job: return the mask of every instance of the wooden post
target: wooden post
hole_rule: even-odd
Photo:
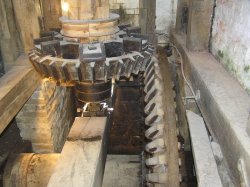
[[[61,26],[59,19],[62,15],[61,6],[61,1],[59,0],[42,0],[42,7],[41,7],[43,11],[44,21],[45,30],[48,31],[52,28],[60,28]]]
[[[151,34],[154,33],[155,28],[156,10],[156,0],[140,0],[140,15],[139,23],[141,30],[142,34],[149,34],[150,38],[150,41],[153,42],[155,38],[153,38],[155,37]]]
[[[18,57],[23,51],[23,46],[22,46],[20,37],[16,23],[14,12],[14,10],[12,2],[7,0],[4,0],[0,1],[0,45],[2,57],[3,58],[4,66],[5,71],[7,71],[13,66],[15,61]]]
[[[188,9],[188,0],[178,0],[177,8],[176,19],[176,31],[177,33],[181,32],[185,32],[185,28],[187,26],[183,24],[185,24],[185,8]]]
[[[187,42],[187,47],[189,50],[196,51],[206,51],[208,50],[210,35],[212,21],[213,8],[214,2],[211,0],[190,0],[189,5],[189,17],[188,21]]]

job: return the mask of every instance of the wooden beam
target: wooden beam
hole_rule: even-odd
[[[161,73],[163,76],[163,82],[164,90],[168,90],[164,93],[163,98],[163,106],[165,112],[164,116],[164,120],[165,124],[167,124],[165,128],[165,132],[166,136],[164,138],[167,149],[168,167],[167,182],[168,186],[174,187],[178,187],[180,186],[179,171],[179,160],[178,145],[177,134],[176,117],[175,119],[176,112],[175,114],[174,97],[172,87],[172,82],[169,63],[165,63],[169,61],[164,53],[163,48],[158,51],[163,55],[159,55],[159,57]]]
[[[25,53],[28,53],[34,47],[33,43],[33,39],[38,38],[39,38],[40,34],[40,27],[39,18],[41,17],[41,13],[39,0],[25,0],[27,1],[19,0],[12,0],[13,7],[16,20],[17,26],[21,40],[23,47]]]
[[[2,52],[1,52],[4,64],[4,67],[5,71],[8,71],[23,50],[21,44],[19,33],[17,30],[13,6],[11,1],[6,0],[2,0],[1,2],[0,0],[0,47]]]
[[[184,19],[185,15],[183,14],[185,14],[185,10],[183,9],[187,8],[188,10],[188,0],[178,0],[177,8],[176,19],[176,24],[175,28],[177,33],[182,32],[186,31],[185,30],[185,24],[184,26],[185,19],[184,21],[185,17]]]
[[[16,115],[38,86],[40,82],[40,78],[39,76],[31,66],[27,65],[23,66],[15,66],[0,79],[0,135]]]
[[[187,47],[189,50],[196,51],[206,51],[208,50],[210,35],[211,30],[212,18],[214,2],[210,0],[190,0],[189,5],[189,16],[188,21],[187,42]]]
[[[107,140],[108,134],[107,132],[108,128],[107,117],[78,117],[75,121],[67,138],[66,142],[56,166],[52,175],[49,182],[48,187],[59,187],[63,186],[76,187],[91,187],[102,186],[103,173],[106,160],[107,148]]]
[[[42,0],[42,7],[44,19],[44,22],[45,30],[48,31],[52,28],[59,28],[61,27],[61,23],[60,23],[59,19],[62,15],[61,6],[61,1],[59,0]]]
[[[222,187],[221,179],[220,178],[217,167],[212,148],[209,139],[205,124],[202,117],[198,115],[191,111],[187,110],[186,113],[189,125],[191,139],[192,145],[192,151],[194,156],[194,160],[196,171],[198,186],[211,186]]]

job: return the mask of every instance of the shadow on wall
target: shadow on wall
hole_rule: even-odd
[[[2,56],[1,49],[0,50],[0,77],[2,77],[4,73],[4,64]]]

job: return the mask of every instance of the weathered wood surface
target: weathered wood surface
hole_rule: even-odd
[[[187,47],[189,50],[196,51],[208,51],[209,42],[211,29],[212,19],[213,10],[214,2],[210,0],[191,0],[189,3],[189,16],[188,20],[187,39]]]
[[[16,20],[17,26],[21,39],[21,40],[23,47],[25,53],[28,53],[33,47],[33,39],[35,38],[39,38],[40,34],[40,30],[39,19],[41,16],[41,12],[39,0],[25,0],[27,1],[19,0],[13,0],[12,3],[14,8],[14,12]]]
[[[15,20],[15,16],[12,1],[6,0],[1,0],[0,3],[0,45],[2,58],[3,58],[5,72],[6,71],[10,70],[9,69],[14,63],[22,51],[22,47],[19,33]],[[4,68],[0,67],[0,70]]]
[[[16,115],[38,86],[40,82],[40,78],[39,76],[32,67],[28,65],[23,65],[25,66],[15,66],[0,79],[0,135]]]
[[[176,17],[175,31],[178,33],[181,32],[185,32],[185,27],[188,25],[184,25],[185,20],[186,21],[184,17],[185,17],[184,13],[185,11],[185,7],[187,10],[188,4],[188,0],[178,0],[177,6]]]
[[[192,151],[194,156],[194,160],[196,171],[198,186],[202,187],[211,186],[222,187],[221,179],[220,178],[215,160],[212,149],[209,139],[206,127],[202,117],[198,115],[191,111],[186,110],[186,113],[189,125],[191,139],[192,145]]]
[[[175,115],[174,96],[172,87],[172,83],[170,69],[167,58],[165,54],[161,48],[159,57],[160,63],[161,73],[163,76],[163,82],[165,93],[163,97],[164,98],[163,103],[165,113],[164,118],[166,124],[165,131],[166,132],[165,143],[167,147],[168,169],[167,177],[168,179],[167,184],[172,187],[178,187],[180,186],[179,177],[179,159],[178,146],[177,133],[177,129]]]
[[[106,152],[107,132],[108,126],[106,117],[88,117],[84,118],[76,118],[76,119],[72,127],[67,140],[55,169],[50,179],[48,186],[51,187],[59,187],[63,186],[72,187],[102,187],[102,182],[105,162],[106,160]]]
[[[46,31],[48,31],[52,28],[60,28],[61,26],[59,19],[62,15],[61,8],[61,1],[59,0],[42,0],[42,7],[44,19],[44,26]]]

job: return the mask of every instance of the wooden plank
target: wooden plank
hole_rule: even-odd
[[[76,118],[74,123],[69,134],[67,138],[67,140],[71,141],[76,140],[89,140],[99,138],[101,138],[102,134],[104,131],[105,126],[101,125],[95,125],[98,124],[102,124],[103,120],[104,119],[100,117],[98,118],[85,117],[83,118],[78,117],[80,118]]]
[[[167,155],[168,161],[167,166],[168,164],[167,182],[168,186],[174,187],[178,187],[180,186],[179,177],[179,157],[178,148],[177,131],[175,115],[174,97],[172,87],[172,83],[170,69],[168,61],[163,49],[158,49],[161,54],[159,57],[161,73],[163,76],[163,80],[164,90],[168,90],[164,93],[163,98],[163,103],[165,114],[164,113],[164,118],[165,124],[167,124],[165,127],[165,131],[166,137],[164,137],[165,144],[167,147]]]
[[[198,51],[206,51],[208,50],[210,35],[211,30],[212,18],[213,8],[214,2],[210,0],[191,0],[189,3],[189,17],[188,21],[187,42],[187,47],[189,50]]]
[[[59,0],[42,0],[42,7],[44,19],[44,24],[46,31],[48,31],[52,28],[60,28],[61,24],[59,20],[59,19],[62,15],[61,6],[61,1]]]
[[[207,186],[211,186],[222,187],[222,185],[220,177],[218,172],[216,163],[211,146],[203,118],[191,111],[187,110],[186,113],[189,125],[191,139],[192,147],[192,151],[194,156],[194,160],[196,171],[198,186],[204,187]]]
[[[15,116],[17,114],[24,104],[33,93],[39,84],[40,82],[40,78],[39,76],[32,67],[28,66],[15,66],[7,73],[0,79],[0,135]]]
[[[60,157],[53,173],[51,177],[49,182],[48,187],[59,187],[63,186],[72,187],[101,187],[104,169],[106,158],[106,147],[108,123],[107,122],[107,117],[90,117],[84,118],[77,118],[76,119],[72,127],[65,145],[61,153]]]

